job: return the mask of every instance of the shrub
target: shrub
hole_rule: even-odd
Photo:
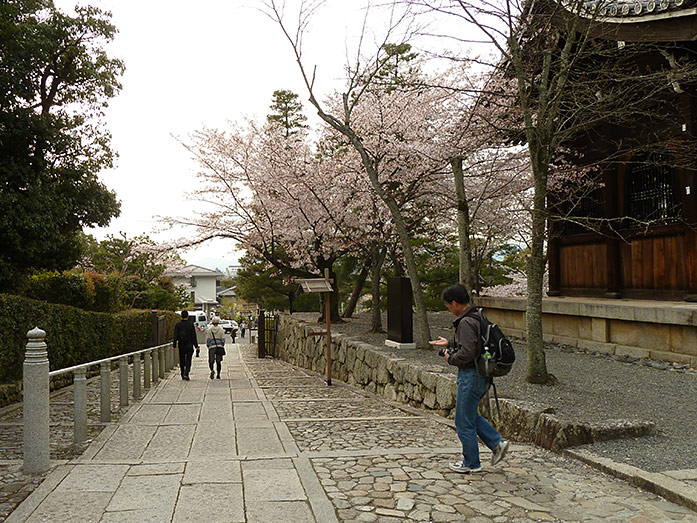
[[[146,310],[133,310],[115,314],[85,311],[75,307],[48,303],[12,295],[0,294],[0,309],[4,314],[0,315],[0,339],[4,340],[0,348],[0,383],[9,383],[21,380],[27,332],[37,326],[46,332],[46,340],[51,371],[146,348],[155,344],[153,337],[153,312]],[[158,315],[163,316],[165,341],[170,341],[178,316],[172,311],[159,311]]]

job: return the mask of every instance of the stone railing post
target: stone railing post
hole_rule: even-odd
[[[120,357],[119,360],[119,399],[120,407],[127,407],[129,403],[129,383],[128,376],[129,372],[128,359],[127,357]]]
[[[148,350],[143,353],[144,361],[144,389],[149,389],[151,381],[151,351]]]
[[[168,346],[164,348],[165,352],[166,368],[167,372],[171,371],[173,367],[173,351],[170,349],[172,348]]]
[[[74,391],[74,442],[78,443],[84,441],[87,436],[87,417],[86,404],[87,400],[86,385],[86,368],[80,367],[74,373],[74,381],[73,385]]]
[[[165,347],[159,347],[158,351],[159,363],[158,367],[159,373],[159,378],[164,379],[165,375],[167,371],[166,367],[165,354]]]
[[[100,420],[103,422],[111,422],[111,402],[110,398],[111,376],[110,361],[101,362],[100,371]]]
[[[23,388],[24,400],[23,416],[24,420],[23,437],[23,469],[26,474],[40,474],[50,469],[49,423],[49,362],[47,352],[47,346],[44,341],[46,332],[36,327],[27,333],[28,342],[26,346],[25,357],[23,368]]]
[[[159,379],[159,353],[158,349],[154,349],[151,351],[152,369],[152,384],[157,384]]]
[[[174,360],[174,366],[175,368],[180,366],[180,360],[179,353],[178,349],[176,349],[172,347],[171,351],[173,352]]]
[[[140,354],[136,354],[133,358],[133,396],[134,400],[140,398],[141,394],[141,365]]]

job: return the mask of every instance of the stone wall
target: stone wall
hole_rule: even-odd
[[[332,356],[332,378],[357,386],[395,401],[431,411],[443,416],[452,418],[454,413],[456,390],[456,374],[451,370],[412,359],[394,357],[376,347],[342,335],[333,335],[331,348]],[[633,421],[590,424],[579,423],[556,416],[553,409],[530,403],[500,398],[501,418],[496,420],[495,426],[505,437],[518,441],[532,442],[555,451],[571,446],[607,439],[641,436],[652,433],[655,426],[651,423]],[[326,376],[326,338],[322,336],[309,336],[317,327],[282,313],[279,317],[277,354],[283,360]],[[491,410],[496,408],[492,397]]]
[[[643,300],[620,300],[564,297],[543,299],[543,332],[545,341],[578,347],[587,350],[627,356],[679,363],[697,367],[697,304],[682,302],[666,302]],[[478,297],[477,304],[485,308],[490,319],[499,324],[504,332],[521,338],[525,338],[525,298]]]
[[[380,351],[376,347],[342,335],[332,335],[332,377],[344,382],[357,385],[371,392],[382,395],[391,400],[434,411],[446,417],[451,417],[455,404],[456,376],[452,371],[444,372],[442,367],[403,358],[398,358]],[[280,315],[278,331],[278,353],[280,358],[293,364],[326,375],[326,338],[322,336],[309,336],[316,328],[287,315]]]

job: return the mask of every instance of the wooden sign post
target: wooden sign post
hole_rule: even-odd
[[[331,297],[332,289],[331,284],[333,280],[329,278],[329,269],[325,267],[324,274],[324,278],[308,279],[296,279],[295,281],[301,284],[301,288],[303,292],[318,293],[323,293],[325,301],[325,312],[326,332],[311,332],[310,336],[326,335],[326,353],[327,365],[326,369],[327,377],[327,385],[331,385],[332,368],[331,345]]]

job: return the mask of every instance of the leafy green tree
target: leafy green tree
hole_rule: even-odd
[[[236,287],[236,294],[241,298],[249,302],[256,303],[262,308],[269,310],[277,309],[282,310],[288,309],[291,313],[298,311],[317,311],[319,307],[318,295],[306,294],[297,295],[298,284],[289,282],[289,277],[278,268],[257,255],[248,254],[240,259],[241,266],[234,279]]]
[[[118,80],[124,69],[122,62],[108,56],[103,46],[115,37],[116,29],[110,22],[110,14],[93,7],[77,7],[74,17],[61,13],[50,0],[17,0],[0,3],[0,181],[0,231],[0,290],[11,290],[17,286],[18,277],[34,269],[64,270],[73,266],[81,253],[80,231],[84,226],[105,225],[120,212],[116,196],[98,181],[97,172],[112,165],[114,155],[110,147],[110,135],[102,125],[104,107],[120,88]]]
[[[419,53],[413,52],[411,44],[405,43],[398,44],[386,43],[381,46],[385,54],[373,81],[373,83],[388,92],[401,88],[414,88],[418,83],[414,80],[419,76],[420,72],[415,60]],[[365,82],[370,83],[370,79],[368,77]]]
[[[288,138],[300,129],[308,127],[305,123],[308,118],[302,113],[303,107],[298,95],[288,90],[275,90],[272,94],[272,103],[269,107],[272,112],[267,117],[268,122],[279,126],[284,129],[285,137]]]
[[[168,266],[185,265],[177,254],[163,249],[146,235],[138,236],[130,239],[124,234],[121,238],[109,236],[105,240],[97,241],[90,235],[84,235],[85,253],[79,264],[80,268],[117,278],[120,283],[121,299],[125,308],[139,308],[176,309],[184,305],[187,299],[183,292],[173,284],[171,279],[164,275]]]

